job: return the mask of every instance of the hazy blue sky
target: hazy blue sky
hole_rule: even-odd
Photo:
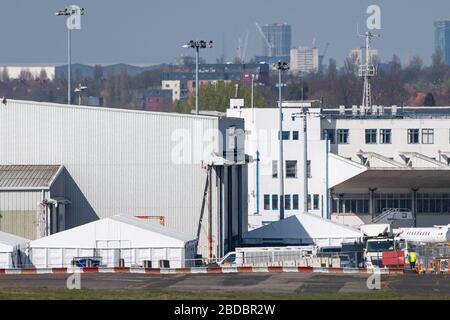
[[[229,61],[235,55],[239,37],[249,31],[248,57],[261,53],[261,40],[255,28],[255,21],[261,24],[276,22],[286,22],[292,25],[293,45],[310,45],[315,37],[320,48],[330,41],[327,57],[335,57],[340,65],[350,49],[363,45],[362,39],[356,36],[356,25],[365,26],[366,9],[369,4],[379,4],[382,10],[382,23],[381,38],[375,40],[374,47],[378,48],[383,60],[390,58],[396,52],[403,61],[419,54],[427,64],[433,51],[433,20],[450,18],[450,0],[380,0],[376,1],[356,0],[202,0],[94,0],[75,0],[71,2],[52,0],[1,0],[0,32],[2,43],[0,54],[0,64],[25,63],[57,63],[66,61],[66,39],[65,18],[54,16],[54,12],[69,4],[77,4],[87,9],[87,15],[83,17],[82,30],[73,32],[73,61],[85,63],[111,63],[120,62],[140,64],[171,62],[179,55],[192,53],[187,49],[180,48],[183,43],[192,38],[211,39],[215,41],[215,48],[202,51],[202,55],[211,62],[224,53]]]

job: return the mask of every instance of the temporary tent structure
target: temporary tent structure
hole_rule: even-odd
[[[21,263],[24,257],[21,250],[25,250],[27,244],[30,240],[23,238],[7,233],[0,231],[0,268],[4,269],[7,268],[17,268],[21,266]]]
[[[144,221],[131,216],[118,215],[108,218],[101,219],[81,226],[57,233],[50,236],[31,241],[29,247],[29,258],[34,267],[40,268],[59,267],[67,267],[73,265],[74,259],[84,258],[101,259],[100,265],[108,267],[118,267],[122,260],[124,266],[143,266],[145,261],[151,261],[153,267],[160,265],[160,261],[169,261],[169,267],[179,267],[192,266],[195,256],[197,241],[188,236],[151,221]]]
[[[339,246],[344,242],[350,242],[355,241],[361,238],[361,232],[357,229],[325,219],[313,214],[305,213],[301,213],[289,217],[243,234],[243,243],[246,245],[308,245],[312,244],[320,246]]]

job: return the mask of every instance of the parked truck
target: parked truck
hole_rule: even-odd
[[[401,250],[401,254],[404,255],[404,241],[402,241],[393,237],[389,236],[390,237],[378,237],[370,238],[366,240],[364,253],[365,255],[365,263],[367,268],[380,267],[384,267],[383,260],[383,253],[390,252],[395,252],[399,253]]]

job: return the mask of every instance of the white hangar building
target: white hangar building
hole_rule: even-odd
[[[411,212],[416,226],[447,225],[450,221],[450,107],[396,107],[373,106],[372,112],[368,113],[358,106],[322,109],[317,101],[284,101],[283,106],[283,123],[285,210],[285,217],[307,211],[329,219],[353,226],[357,226],[379,220],[382,216],[397,212]],[[245,143],[246,153],[256,160],[248,166],[248,204],[249,228],[253,229],[280,219],[279,209],[278,148],[279,108],[246,108],[232,101],[226,115],[245,119],[246,138]],[[304,141],[303,126],[305,117],[307,126],[307,160],[306,171],[304,164]],[[307,198],[304,202],[304,176],[307,175]],[[301,114],[306,110],[306,117]]]
[[[119,267],[119,259],[123,259],[123,267],[144,267],[144,261],[151,261],[152,267],[158,267],[161,260],[167,260],[171,268],[189,267],[194,266],[196,253],[196,239],[186,234],[161,225],[157,222],[143,221],[134,217],[117,215],[109,218],[105,218],[35,240],[31,241],[27,253],[31,266],[38,268],[72,267],[72,262],[75,258],[96,257],[100,260],[100,265],[107,267]]]
[[[21,210],[20,219],[10,220],[6,232],[18,231],[21,221],[37,221],[45,210],[44,234],[27,233],[21,235],[33,239],[82,225],[96,220],[122,214],[158,221],[164,225],[198,239],[198,253],[206,257],[220,257],[239,243],[242,234],[247,228],[247,210],[246,206],[247,178],[243,139],[239,134],[245,125],[242,119],[213,116],[163,113],[9,100],[0,106],[0,165],[37,166],[56,166],[63,168],[59,176],[57,197],[64,200],[64,210],[48,210],[40,205],[59,207],[61,203],[51,195],[46,198],[24,189],[8,190],[0,190],[0,216],[6,209],[9,216]],[[51,177],[32,190],[37,192],[51,188]],[[18,207],[20,203],[26,203],[26,210]],[[7,226],[0,223],[0,230]],[[33,181],[27,181],[29,189]]]
[[[18,236],[0,231],[0,269],[19,268],[26,259],[25,253],[29,240]]]

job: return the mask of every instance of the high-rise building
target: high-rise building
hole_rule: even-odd
[[[320,66],[319,62],[320,62],[318,49],[315,47],[312,48],[308,47],[300,47],[298,48],[292,48],[290,51],[290,68],[292,72],[297,72],[306,74],[313,73],[318,73],[320,70]]]
[[[450,20],[444,20],[440,21],[434,21],[435,35],[435,52],[440,52],[442,59],[446,64],[450,64]]]
[[[291,43],[291,26],[285,23],[277,23],[273,24],[267,24],[262,26],[262,30],[266,38],[272,47],[270,50],[265,41],[262,41],[263,50],[262,53],[263,56],[270,56],[285,57],[290,55]]]

